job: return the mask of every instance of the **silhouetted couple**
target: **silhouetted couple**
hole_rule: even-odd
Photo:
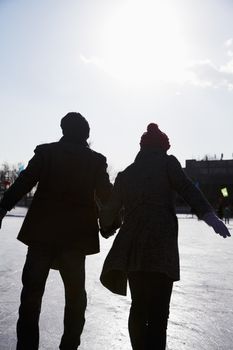
[[[150,124],[140,140],[140,150],[134,162],[117,176],[113,188],[108,177],[106,157],[90,149],[87,142],[89,135],[89,125],[85,118],[78,113],[73,112],[66,115],[61,121],[63,136],[59,142],[41,145],[36,147],[34,156],[13,184],[5,193],[0,205],[0,224],[7,211],[12,209],[18,201],[37,184],[37,189],[18,236],[19,240],[29,246],[22,277],[23,286],[17,326],[17,350],[37,350],[39,346],[39,319],[42,299],[46,282],[50,268],[58,269],[63,280],[65,291],[64,331],[60,345],[61,350],[76,350],[80,344],[80,338],[85,320],[86,299],[85,284],[85,256],[99,252],[98,217],[101,227],[101,233],[106,238],[112,234],[116,228],[120,228],[112,247],[106,258],[101,276],[102,284],[116,294],[125,295],[128,280],[131,293],[132,301],[129,318],[129,333],[133,350],[164,350],[166,346],[166,333],[173,282],[179,280],[179,257],[177,239],[178,227],[174,204],[174,192],[178,192],[195,211],[195,213],[223,237],[231,236],[226,227],[217,217],[212,208],[203,195],[184,173],[178,160],[166,153],[170,146],[168,138],[155,124]]]

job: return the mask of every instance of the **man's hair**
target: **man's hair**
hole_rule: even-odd
[[[61,120],[61,121],[60,125],[62,129],[63,133],[64,136],[68,136],[74,138],[76,138],[82,140],[87,140],[89,136],[90,129],[89,125],[87,121],[80,113],[74,112],[68,112]]]

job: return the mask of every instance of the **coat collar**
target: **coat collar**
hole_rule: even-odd
[[[165,155],[166,153],[166,151],[162,149],[156,148],[158,149],[141,149],[138,153],[135,159],[135,162],[143,161],[152,158],[157,155]]]
[[[72,138],[65,136],[64,136],[58,141],[61,143],[68,144],[76,146],[89,147],[89,143],[88,145],[87,141],[78,139],[79,138]]]

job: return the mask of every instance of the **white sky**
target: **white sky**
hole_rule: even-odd
[[[69,111],[80,111],[88,120],[91,127],[91,142],[92,148],[106,155],[110,166],[117,172],[133,161],[139,149],[140,138],[149,122],[156,122],[169,137],[172,146],[168,153],[175,154],[184,166],[185,159],[196,158],[201,159],[207,154],[220,156],[222,152],[225,158],[232,158],[233,149],[233,0],[98,0],[42,0],[38,1],[24,0],[0,0],[0,164],[5,161],[14,164],[21,162],[26,164],[33,154],[33,150],[37,144],[56,141],[61,135],[59,124],[62,117]]]

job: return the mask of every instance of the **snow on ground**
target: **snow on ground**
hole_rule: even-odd
[[[168,350],[233,350],[233,238],[224,239],[217,235],[204,223],[193,218],[182,216],[179,220],[180,227],[179,236],[181,263],[181,281],[175,284],[172,300],[168,332]],[[88,296],[88,305],[86,313],[86,322],[80,350],[131,350],[128,336],[127,325],[128,312],[130,305],[130,296],[122,297],[113,294],[103,288],[99,281],[99,277],[104,259],[112,243],[113,237],[108,240],[101,240],[101,253],[87,257],[86,267],[87,271],[86,285]],[[15,239],[25,213],[22,208],[17,208],[5,218],[0,235],[0,350],[7,350],[15,349],[15,331],[21,286],[21,272],[25,259],[26,247]],[[62,330],[64,298],[62,283],[58,271],[51,271],[48,280],[43,302],[40,324],[41,333],[40,350],[54,350],[58,348]],[[233,229],[233,221],[228,228]]]

